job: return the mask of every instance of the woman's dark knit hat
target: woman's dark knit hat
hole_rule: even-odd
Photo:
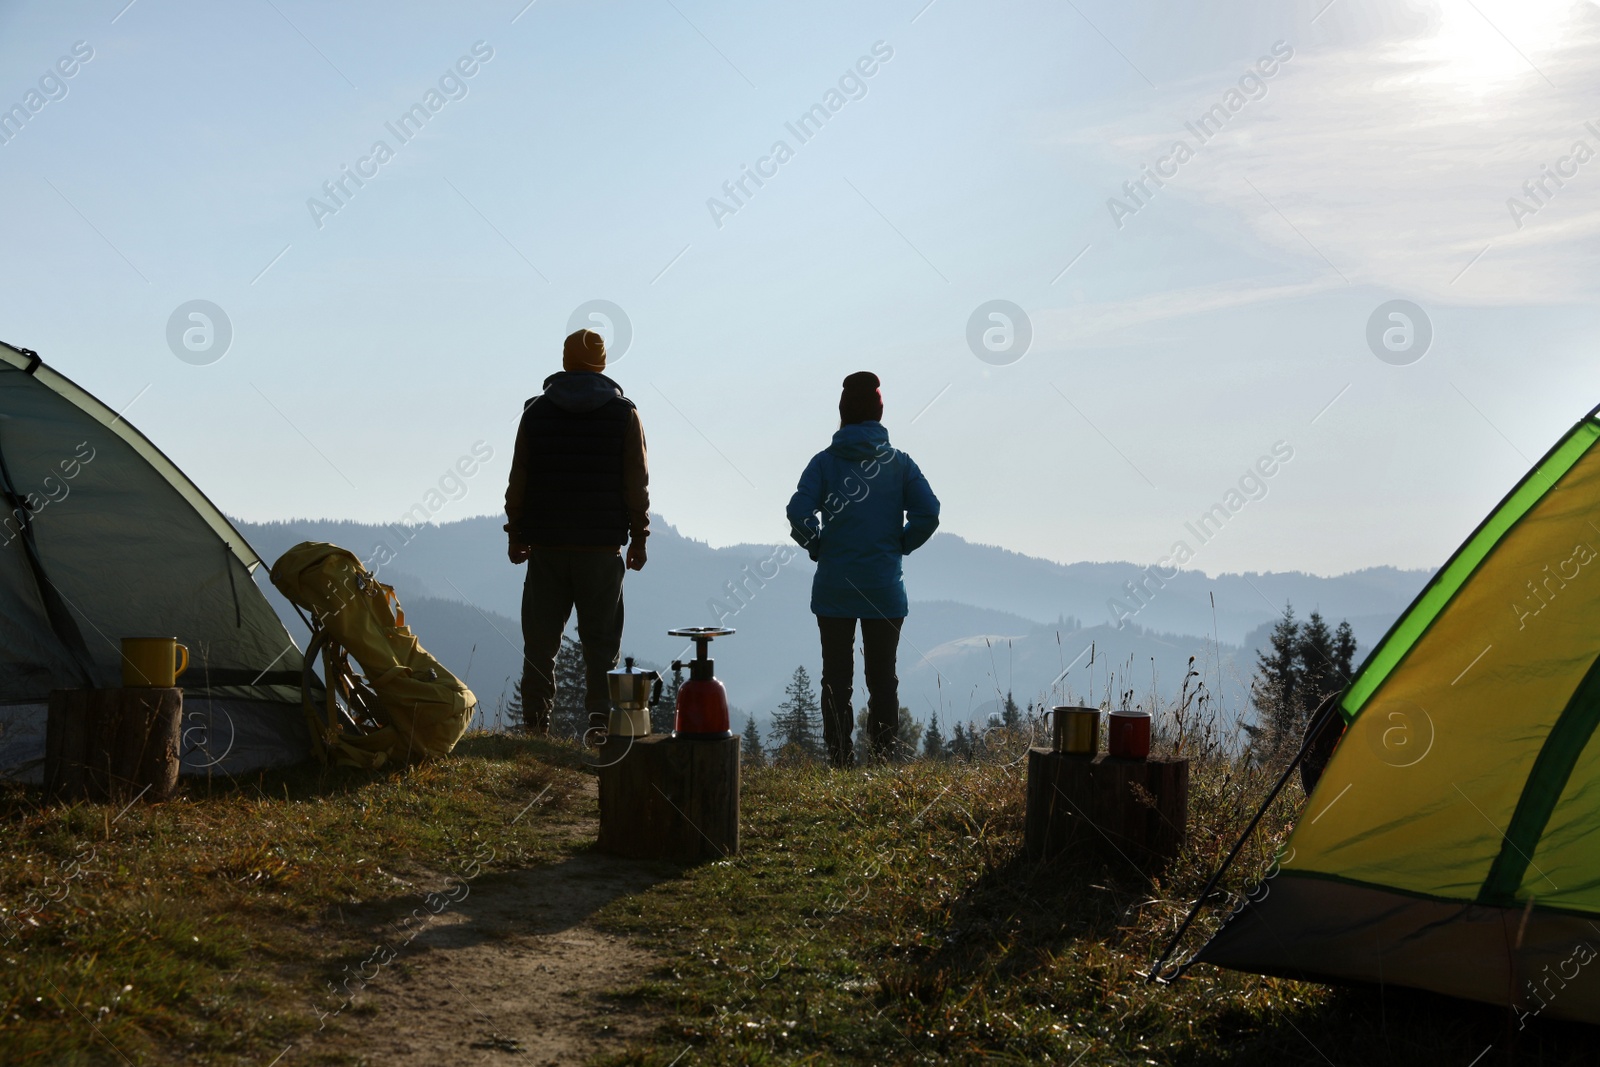
[[[862,371],[851,374],[844,379],[839,408],[841,424],[846,425],[869,421],[881,421],[883,409],[879,378],[873,372]]]

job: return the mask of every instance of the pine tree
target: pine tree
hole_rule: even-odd
[[[1300,716],[1308,715],[1326,695],[1344,684],[1336,672],[1334,639],[1319,612],[1314,610],[1301,630],[1297,652],[1299,671],[1298,688],[1300,694]]]
[[[1347,686],[1354,677],[1354,659],[1357,649],[1356,640],[1351,627],[1347,620],[1342,620],[1335,631],[1333,642],[1333,656],[1339,686]]]
[[[512,730],[518,730],[526,728],[521,679],[517,679],[513,683],[510,697],[505,709],[506,720]]]
[[[585,704],[586,688],[586,673],[581,643],[564,635],[555,663],[556,696],[551,718],[551,735],[581,740],[589,727],[589,719]]]
[[[907,762],[915,758],[922,738],[923,725],[914,718],[909,708],[901,706],[898,710],[898,725],[895,749],[890,758],[895,762]]]
[[[1273,628],[1270,637],[1270,652],[1258,652],[1257,670],[1251,684],[1251,697],[1259,718],[1255,726],[1246,726],[1252,738],[1264,738],[1274,745],[1291,731],[1293,722],[1298,718],[1298,660],[1300,625],[1295,619],[1291,603],[1286,605],[1284,615]]]
[[[660,699],[655,705],[651,707],[649,712],[651,732],[659,734],[670,734],[676,727],[676,700],[681,681],[681,675],[676,672],[664,677]]]
[[[773,717],[772,741],[775,753],[783,753],[791,758],[818,760],[824,758],[820,720],[820,709],[809,674],[801,665],[796,670],[785,690],[786,697]]]
[[[1251,683],[1251,699],[1257,713],[1257,722],[1244,725],[1251,738],[1263,741],[1269,751],[1297,745],[1311,711],[1326,697],[1350,684],[1357,641],[1347,620],[1341,621],[1331,633],[1319,612],[1313,611],[1304,624],[1296,622],[1291,606],[1286,605],[1284,616],[1274,627],[1270,637],[1270,651],[1258,652],[1257,671]]]
[[[923,754],[928,760],[941,761],[947,758],[946,745],[940,730],[938,714],[936,710],[931,717],[924,735],[923,748]]]
[[[759,732],[754,715],[748,715],[742,735],[741,757],[743,762],[746,766],[758,767],[764,765],[766,761],[761,744]]]
[[[1008,730],[1016,730],[1020,723],[1020,709],[1014,700],[1012,692],[1008,690],[1005,697],[1002,712],[1002,725]]]
[[[957,760],[970,761],[972,754],[972,747],[967,730],[963,724],[958,721],[953,728],[949,750],[952,758]]]

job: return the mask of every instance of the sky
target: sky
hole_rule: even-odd
[[[561,340],[575,319],[609,334],[613,375],[640,407],[650,447],[653,507],[685,534],[717,545],[785,539],[784,505],[809,456],[829,443],[842,377],[869,368],[882,377],[889,434],[929,475],[949,533],[1053,560],[1159,560],[1183,539],[1202,571],[1436,567],[1538,456],[1600,399],[1595,296],[1600,207],[1600,8],[1588,0],[900,2],[763,5],[687,1],[318,4],[303,0],[0,3],[0,108],[0,196],[0,340],[31,349],[140,427],[227,513],[253,521],[302,517],[394,521],[426,500],[461,457],[490,455],[431,515],[439,523],[499,511],[519,408],[559,366]],[[1185,529],[1218,502],[1233,514],[1203,546]]]

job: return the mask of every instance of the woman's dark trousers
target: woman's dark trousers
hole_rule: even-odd
[[[857,619],[818,616],[822,650],[821,706],[825,743],[831,764],[846,768],[854,764],[853,726],[854,641]],[[874,763],[886,760],[893,754],[899,726],[898,680],[896,672],[897,647],[904,618],[884,619],[860,619],[868,700],[868,747]]]

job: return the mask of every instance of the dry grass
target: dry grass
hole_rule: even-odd
[[[467,739],[450,762],[383,773],[303,768],[251,776],[244,781],[186,782],[183,794],[168,803],[121,806],[45,804],[36,792],[12,787],[0,793],[0,819],[6,839],[0,862],[0,1062],[6,1065],[113,1063],[268,1063],[339,1002],[326,986],[372,950],[372,924],[379,915],[406,911],[486,841],[496,853],[488,868],[512,869],[547,862],[557,856],[550,822],[560,820],[578,779],[571,754],[555,746],[481,736]],[[548,786],[539,817],[511,824],[517,812]]]
[[[1271,780],[1274,768],[1241,758],[1204,714],[1188,719],[1182,742],[1193,761],[1190,844],[1163,876],[1149,879],[1118,858],[1066,857],[1041,865],[1021,858],[1025,738],[994,732],[983,759],[848,772],[796,766],[746,772],[741,852],[723,861],[685,869],[600,911],[598,922],[651,946],[668,964],[639,987],[614,991],[621,1005],[645,1000],[671,1020],[646,1043],[610,1060],[613,1064],[992,1063],[1247,1065],[1318,1063],[1467,1067],[1516,1062],[1562,1065],[1592,1062],[1592,1029],[1541,1023],[1515,1033],[1504,1012],[1413,993],[1339,989],[1201,968],[1171,987],[1146,983],[1144,973]],[[268,1064],[340,1003],[331,988],[372,953],[375,927],[407,912],[488,842],[494,871],[537,867],[589,846],[573,833],[581,781],[572,747],[482,734],[465,740],[456,757],[428,767],[376,774],[300,769],[212,787],[192,782],[179,800],[118,811],[102,805],[46,805],[28,790],[0,791],[6,845],[0,857],[0,1064]],[[1296,814],[1298,786],[1292,786],[1222,889],[1237,895],[1265,868]],[[538,818],[516,818],[537,797]],[[316,1062],[297,1049],[283,1063]]]
[[[613,904],[604,918],[673,958],[671,974],[639,991],[677,1016],[653,1047],[612,1059],[617,1064],[688,1064],[786,1063],[1329,1064],[1468,1065],[1493,1045],[1478,1067],[1507,1062],[1592,1063],[1592,1029],[1551,1024],[1512,1034],[1506,1012],[1405,991],[1346,990],[1199,967],[1176,985],[1149,984],[1144,975],[1282,766],[1252,764],[1214,732],[1210,742],[1191,732],[1192,782],[1190,844],[1162,877],[1145,877],[1124,860],[1086,856],[1033,864],[1021,856],[1025,738],[993,736],[988,757],[971,764],[919,763],[864,774],[807,769],[759,769],[745,779],[742,852],[730,859],[686,872],[683,880]],[[1289,829],[1301,797],[1297,784],[1275,805],[1222,888],[1227,895],[1189,943],[1192,950],[1264,868]]]

